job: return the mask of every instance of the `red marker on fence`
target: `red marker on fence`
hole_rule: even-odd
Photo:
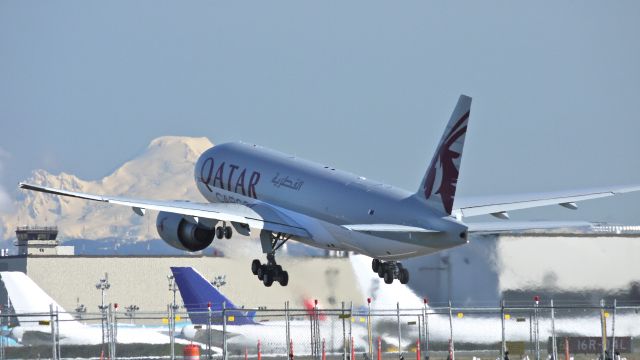
[[[257,360],[261,360],[261,345],[260,340],[258,340],[257,345]]]
[[[290,340],[290,346],[289,359],[292,360],[294,359],[294,353],[293,342],[294,341]]]
[[[355,360],[355,351],[354,340],[352,336],[351,339],[351,359],[354,360]]]
[[[323,337],[322,344],[322,360],[326,360],[326,342],[324,338]]]

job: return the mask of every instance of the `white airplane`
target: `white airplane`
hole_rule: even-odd
[[[181,337],[191,340],[202,340],[209,325],[214,333],[217,343],[221,342],[221,333],[226,326],[228,346],[235,351],[249,348],[254,349],[260,341],[263,353],[285,354],[289,351],[286,336],[286,321],[282,311],[273,312],[266,310],[257,315],[255,310],[246,310],[237,306],[214,286],[201,274],[192,267],[170,267],[192,324],[184,326],[181,331]],[[310,334],[312,315],[317,317],[318,338],[325,338],[327,349],[337,350],[341,348],[343,341],[343,324],[345,336],[353,336],[357,344],[364,343],[366,336],[365,324],[355,322],[351,327],[348,318],[344,323],[339,318],[339,312],[322,310],[316,315],[309,309],[302,310],[291,310],[289,324],[295,354],[311,354],[311,341]],[[223,307],[226,323],[223,327]],[[349,314],[348,309],[344,314]]]
[[[170,246],[189,251],[200,251],[209,246],[215,238],[230,238],[234,231],[259,238],[268,263],[263,264],[257,259],[252,261],[251,270],[268,287],[275,281],[286,287],[290,275],[275,261],[275,252],[287,241],[292,239],[322,249],[352,251],[372,257],[372,269],[388,284],[399,278],[401,283],[409,282],[409,273],[398,260],[432,253],[468,243],[468,233],[476,231],[502,231],[545,228],[549,225],[531,223],[512,225],[506,223],[472,224],[462,221],[468,217],[488,214],[507,220],[509,211],[549,205],[559,205],[571,209],[577,209],[576,202],[640,190],[640,186],[616,187],[471,199],[455,199],[456,188],[470,113],[471,98],[463,95],[459,99],[434,155],[416,192],[406,191],[359,176],[261,147],[242,143],[229,143],[218,145],[204,152],[197,161],[194,171],[195,184],[208,203],[148,200],[76,192],[23,183],[20,188],[131,207],[136,214],[143,215],[147,209],[160,211],[157,218],[158,233]]]
[[[43,343],[51,343],[50,304],[58,314],[58,331],[61,345],[96,345],[102,343],[102,326],[90,326],[77,321],[71,314],[67,312],[35,283],[32,279],[22,272],[0,272],[0,277],[4,284],[20,325],[11,329],[9,337],[24,345],[37,345]],[[155,329],[140,327],[132,327],[126,324],[119,324],[117,331],[117,342],[121,344],[132,344],[136,343],[153,344],[170,344],[170,337],[161,333]],[[176,338],[177,343],[188,344],[191,342]],[[216,349],[217,353],[222,350]]]

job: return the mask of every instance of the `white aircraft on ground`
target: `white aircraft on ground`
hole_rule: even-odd
[[[156,220],[159,236],[172,246],[189,251],[200,251],[209,246],[215,238],[230,238],[234,231],[260,238],[263,253],[267,254],[267,264],[262,264],[257,258],[252,261],[251,270],[268,287],[276,280],[285,287],[290,275],[275,261],[275,252],[287,241],[292,239],[317,248],[358,252],[373,258],[372,268],[387,284],[399,279],[402,284],[409,282],[409,273],[398,260],[432,253],[468,243],[468,233],[476,231],[502,231],[546,228],[549,224],[524,223],[514,224],[504,223],[473,224],[462,222],[467,217],[490,214],[507,220],[509,211],[549,205],[557,205],[576,210],[576,202],[640,190],[640,186],[616,187],[471,199],[454,201],[471,106],[471,98],[463,95],[459,99],[434,155],[416,192],[406,191],[359,176],[261,147],[242,143],[228,143],[215,146],[202,154],[195,165],[194,178],[197,187],[208,203],[148,200],[76,192],[23,183],[19,186],[25,189],[127,206],[140,216],[148,209],[160,211]]]
[[[4,284],[20,325],[12,328],[9,335],[13,339],[24,345],[39,345],[45,343],[50,344],[52,338],[50,320],[51,320],[50,305],[58,313],[58,332],[61,345],[96,345],[102,343],[102,327],[83,324],[77,320],[46,293],[30,278],[22,272],[0,272],[1,279]],[[117,331],[117,342],[121,344],[133,344],[137,343],[152,344],[170,344],[170,337],[161,333],[156,329],[140,327],[132,327],[127,324],[119,324]],[[176,343],[188,344],[191,342],[176,338]],[[214,350],[220,353],[220,348]]]
[[[245,349],[255,349],[259,342],[263,353],[278,354],[287,354],[289,349],[286,334],[286,319],[283,311],[262,310],[258,315],[255,310],[249,310],[238,307],[193,267],[170,267],[192,324],[184,326],[181,331],[181,336],[186,339],[203,341],[206,336],[207,327],[211,326],[216,345],[220,343],[222,331],[227,331],[227,345],[236,352]],[[314,318],[317,325],[318,339],[325,338],[327,351],[336,351],[342,348],[344,337],[353,336],[357,344],[365,343],[366,336],[366,325],[355,321],[350,325],[351,318],[341,320],[337,311],[320,310],[316,313],[309,309],[290,311],[289,325],[291,333],[291,340],[296,354],[311,354],[311,329]],[[226,324],[223,326],[223,307]],[[349,310],[346,310],[345,315],[349,315]]]

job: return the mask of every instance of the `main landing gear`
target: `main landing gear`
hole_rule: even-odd
[[[263,235],[261,233],[261,238],[263,245],[263,252],[265,249],[265,242],[271,245],[266,248],[271,250],[267,252],[267,264],[262,264],[259,259],[254,259],[251,264],[251,272],[255,275],[263,282],[264,286],[269,287],[276,281],[280,283],[281,286],[287,286],[289,280],[288,271],[283,270],[282,266],[277,264],[275,258],[275,251],[281,247],[285,243],[289,240],[290,236],[285,234],[279,233],[275,234],[271,233],[267,239],[262,239]]]
[[[378,259],[372,259],[372,268],[373,272],[377,273],[380,278],[383,278],[386,284],[391,284],[395,278],[399,280],[401,284],[407,284],[409,280],[409,273],[407,269],[403,267],[401,263],[394,261],[388,261],[384,262]]]
[[[225,225],[227,224],[223,222],[223,226],[220,226],[216,227],[215,232],[217,239],[221,239],[226,238],[224,239],[229,239],[231,238],[233,234],[233,230],[231,226]]]

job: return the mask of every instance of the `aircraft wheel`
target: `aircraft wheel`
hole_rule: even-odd
[[[403,284],[407,284],[409,280],[409,273],[407,269],[403,268],[400,270],[400,274],[399,279],[402,285]]]
[[[386,284],[390,284],[392,283],[394,279],[393,272],[390,271],[386,271],[384,274],[384,281]]]
[[[287,271],[283,271],[281,274],[279,281],[280,285],[283,286],[287,286],[289,280],[288,273]]]
[[[380,278],[383,278],[385,274],[384,266],[381,264],[378,269],[377,273]]]
[[[233,235],[233,231],[231,227],[229,226],[228,226],[224,228],[224,234],[225,239],[231,239],[232,235]]]
[[[257,275],[258,273],[258,271],[262,265],[260,261],[258,259],[254,259],[251,264],[251,270],[254,275]]]
[[[267,272],[265,265],[261,265],[258,269],[256,274],[259,280],[263,281],[264,276]]]
[[[224,236],[224,228],[220,227],[217,227],[216,230],[216,235],[217,239],[222,239]]]
[[[266,287],[270,287],[273,283],[273,275],[269,272],[268,271],[263,274],[263,283]]]
[[[374,258],[372,261],[372,269],[374,273],[377,273],[379,268],[380,268],[381,264],[380,260]]]

